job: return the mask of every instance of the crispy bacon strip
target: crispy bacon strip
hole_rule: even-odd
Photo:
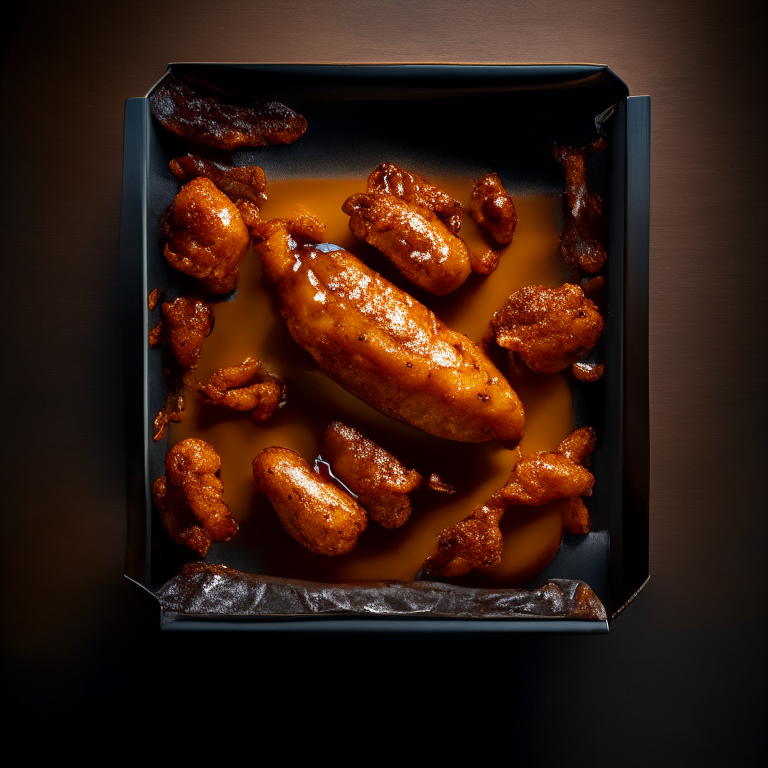
[[[306,130],[307,124],[304,118],[280,102],[274,101],[262,101],[250,108],[223,103],[216,99],[200,95],[187,84],[170,73],[163,82],[162,86],[149,97],[152,116],[168,131],[187,140],[228,151],[245,146],[257,147],[269,144],[291,144],[301,137]]]

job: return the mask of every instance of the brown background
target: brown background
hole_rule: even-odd
[[[231,717],[244,710],[262,730],[269,715],[291,712],[302,731],[319,725],[325,744],[346,744],[325,727],[338,693],[345,718],[366,717],[366,733],[378,743],[384,723],[394,745],[405,731],[424,735],[428,752],[457,741],[499,743],[533,761],[618,764],[738,764],[755,750],[764,721],[766,598],[766,502],[759,483],[766,469],[766,309],[762,285],[766,269],[765,9],[759,2],[477,2],[327,2],[136,2],[41,2],[10,11],[3,30],[3,152],[2,263],[5,329],[2,384],[3,652],[9,695],[22,724],[70,723],[72,736],[104,714],[121,734],[138,723],[166,722],[172,711],[192,717],[189,696],[227,700]],[[125,536],[120,335],[116,305],[124,98],[143,95],[172,61],[335,62],[607,62],[636,95],[652,96],[651,305],[651,582],[605,637],[333,637],[307,638],[159,636],[157,609],[121,578]],[[432,714],[444,725],[426,728]]]

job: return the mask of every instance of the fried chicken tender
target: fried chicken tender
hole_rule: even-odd
[[[266,200],[266,177],[264,172],[259,166],[231,166],[191,154],[175,158],[169,162],[169,168],[174,175],[185,183],[201,176],[208,178],[226,195],[234,202],[243,199],[250,201],[258,206]]]
[[[439,534],[437,547],[435,553],[426,559],[422,566],[422,570],[432,575],[450,578],[464,575],[471,570],[487,571],[500,564],[503,547],[503,540],[499,525],[506,507],[488,503],[477,506],[470,515],[459,522],[445,529]]]
[[[253,474],[255,487],[269,498],[281,522],[291,536],[311,552],[331,556],[343,555],[353,549],[359,537],[367,527],[366,511],[350,496],[335,485],[312,470],[307,462],[296,451],[281,447],[271,447],[262,451],[253,461]]]
[[[517,504],[531,506],[539,505],[555,500],[585,495],[591,492],[595,477],[587,469],[596,441],[595,431],[588,426],[575,431],[558,445],[554,452],[534,452],[523,457],[516,463],[505,486],[493,495],[494,501],[506,505]]]
[[[503,544],[499,523],[509,505],[537,506],[558,499],[569,499],[563,518],[565,529],[572,533],[588,533],[590,526],[589,514],[580,496],[589,494],[594,483],[594,476],[586,469],[594,449],[596,438],[593,428],[586,427],[577,430],[559,444],[553,452],[536,452],[523,457],[515,465],[505,486],[494,493],[486,503],[475,508],[471,514],[459,522],[445,529],[439,534],[436,552],[425,560],[421,570],[433,575],[445,577],[461,576],[472,570],[486,571],[500,564]]]
[[[489,173],[482,179],[476,182],[471,193],[470,212],[476,223],[490,233],[496,242],[503,245],[511,243],[517,224],[517,217],[514,203],[504,188],[498,175],[494,173]]]
[[[602,200],[598,194],[590,192],[587,185],[586,158],[590,153],[599,153],[607,150],[607,145],[601,137],[588,146],[580,149],[555,145],[552,154],[565,170],[566,188],[564,203],[565,222],[561,238],[561,251],[573,277],[578,278],[581,270],[588,273],[596,273],[602,268],[607,256],[602,244],[593,236],[592,231],[595,222],[602,212]]]
[[[410,173],[391,163],[383,162],[378,165],[368,178],[368,191],[381,193],[394,196],[408,203],[433,212],[453,234],[458,234],[461,226],[461,214],[464,210],[464,206],[434,185],[415,174]]]
[[[507,300],[503,308],[497,311],[492,318],[487,339],[493,339],[501,346],[517,353],[531,370],[542,373],[553,373],[563,370],[590,352],[597,342],[603,330],[604,322],[595,304],[585,297],[580,285],[566,284],[559,288],[552,289],[541,286],[527,286],[512,294]]]
[[[205,401],[237,411],[251,411],[251,415],[254,420],[260,422],[268,420],[276,409],[283,406],[286,400],[286,388],[283,382],[266,368],[260,360],[250,357],[238,365],[219,369],[211,375],[207,383],[203,383],[193,377],[186,382],[199,392]]]
[[[238,533],[238,526],[226,504],[222,501],[223,485],[215,473],[219,471],[221,464],[221,459],[211,445],[201,439],[189,438],[178,443],[168,452],[165,463],[166,473],[171,483],[180,489],[187,504],[197,519],[214,541],[226,541]]]
[[[336,477],[358,496],[358,502],[366,508],[370,519],[389,529],[400,527],[407,521],[411,513],[411,504],[407,495],[420,485],[423,477],[416,471],[407,469],[398,459],[354,428],[337,421],[327,425],[320,446],[320,454],[331,466]]]
[[[163,234],[169,239],[163,253],[169,265],[179,271],[198,279],[206,289],[215,294],[224,294],[234,289],[238,280],[240,264],[250,245],[249,232],[236,206],[206,177],[198,177],[182,187],[162,223]]]
[[[307,124],[304,118],[280,102],[272,101],[259,102],[250,108],[223,103],[216,99],[200,95],[187,84],[170,73],[165,79],[161,87],[149,97],[151,114],[166,130],[182,138],[201,144],[229,151],[245,146],[256,147],[272,144],[292,144],[305,133]]]
[[[161,310],[163,318],[163,335],[179,364],[184,367],[195,368],[199,361],[204,340],[210,333],[213,325],[214,317],[212,308],[206,303],[194,298],[180,297],[171,302],[166,302],[161,305]]]
[[[210,534],[200,525],[187,504],[182,490],[171,483],[164,474],[153,483],[152,494],[153,501],[159,512],[161,522],[171,538],[175,543],[189,547],[203,557],[207,554],[212,542]]]
[[[261,229],[266,239],[258,246],[264,273],[280,294],[282,314],[295,341],[313,357],[320,368],[337,383],[383,413],[439,437],[466,442],[482,442],[498,438],[516,443],[522,438],[525,422],[523,408],[516,394],[487,356],[468,338],[445,327],[430,310],[374,272],[348,252],[332,244],[297,246],[286,221],[274,220]]]
[[[376,192],[354,194],[344,202],[342,209],[350,218],[349,226],[355,237],[368,243],[384,254],[407,280],[436,296],[446,295],[463,284],[472,271],[470,252],[465,242],[451,232],[431,210],[408,203],[395,196]]]

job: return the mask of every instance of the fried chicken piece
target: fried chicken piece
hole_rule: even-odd
[[[169,239],[164,250],[164,256],[171,267],[200,280],[205,288],[215,294],[225,294],[234,289],[238,280],[240,264],[250,245],[249,232],[236,206],[206,177],[198,177],[182,187],[162,223],[163,234]]]
[[[576,535],[584,535],[589,532],[591,525],[590,515],[581,497],[575,496],[568,499],[567,505],[563,511],[563,522],[565,529],[570,533]]]
[[[450,578],[464,575],[471,570],[487,571],[500,563],[503,546],[503,540],[499,525],[506,507],[489,503],[477,506],[470,515],[459,522],[445,529],[439,534],[437,547],[435,553],[426,559],[422,566],[422,570],[432,575]]]
[[[286,400],[286,389],[284,383],[267,369],[259,359],[249,357],[239,365],[219,369],[211,375],[207,384],[193,378],[187,380],[187,384],[199,391],[205,401],[237,411],[251,411],[251,415],[254,420],[260,422],[268,420],[276,409],[283,406]]]
[[[420,485],[422,478],[417,471],[407,469],[398,459],[354,428],[337,421],[327,425],[320,446],[320,454],[331,466],[336,477],[358,496],[358,502],[366,508],[370,519],[389,529],[400,527],[407,521],[411,513],[411,504],[407,495]]]
[[[602,212],[602,200],[598,194],[590,192],[587,185],[586,158],[591,152],[599,153],[607,150],[607,145],[601,137],[588,146],[580,149],[555,145],[552,154],[565,170],[566,188],[564,203],[565,222],[561,238],[561,251],[573,277],[578,278],[581,270],[588,273],[595,273],[601,269],[607,257],[602,244],[592,235],[593,225]]]
[[[226,504],[222,501],[223,485],[216,473],[220,469],[221,459],[211,445],[201,439],[189,438],[175,445],[166,456],[165,469],[170,482],[180,489],[187,504],[197,519],[214,541],[226,541],[238,533],[238,526]]]
[[[291,536],[311,552],[331,556],[341,555],[350,551],[367,526],[366,512],[354,499],[331,482],[312,470],[307,462],[296,451],[281,447],[271,447],[262,451],[253,461],[253,476],[256,489],[268,496],[281,522]]]
[[[506,485],[494,493],[486,503],[475,508],[471,514],[458,523],[448,527],[439,534],[436,552],[425,560],[422,570],[433,575],[445,577],[461,576],[472,570],[486,571],[500,563],[503,546],[499,523],[507,507],[514,504],[536,506],[558,499],[569,499],[563,516],[564,526],[570,533],[588,533],[590,526],[589,514],[580,496],[591,492],[594,476],[586,469],[595,445],[595,434],[592,428],[585,427],[575,431],[558,445],[554,452],[536,452],[519,459],[512,471]]]
[[[604,373],[604,364],[577,362],[572,365],[572,372],[575,378],[584,382],[593,382],[601,378]]]
[[[589,493],[594,483],[594,477],[585,466],[589,463],[595,443],[595,434],[593,428],[585,427],[576,431],[558,445],[554,452],[534,452],[523,457],[516,463],[505,486],[494,493],[492,499],[496,502],[505,505],[517,504],[529,506],[535,506],[555,500],[581,496]]]
[[[169,481],[167,476],[163,475],[157,479],[153,485],[152,492],[153,501],[159,512],[161,522],[171,538],[175,543],[186,546],[192,549],[202,557],[206,555],[212,542],[210,534],[200,525],[187,504],[183,492]]]
[[[185,183],[201,176],[208,178],[225,194],[234,202],[243,199],[247,200],[258,206],[266,200],[266,177],[264,172],[259,166],[231,166],[191,154],[175,158],[169,162],[169,168],[174,175]]]
[[[213,325],[214,317],[212,308],[206,303],[194,298],[180,297],[171,302],[166,302],[161,305],[161,311],[163,316],[162,327],[162,332],[176,359],[181,366],[189,368],[196,368],[202,351],[203,340],[210,334]]]
[[[244,146],[257,147],[269,144],[291,144],[301,137],[306,130],[307,124],[304,118],[280,102],[274,101],[262,101],[249,108],[223,103],[217,99],[200,95],[187,84],[170,73],[158,89],[149,98],[151,114],[168,131],[187,140],[228,151]]]
[[[451,495],[456,493],[456,490],[446,481],[437,474],[435,473],[431,473],[426,481],[429,488],[434,491],[437,492]]]
[[[565,369],[584,356],[595,346],[603,330],[604,322],[595,304],[585,297],[580,285],[566,284],[559,288],[552,289],[541,286],[527,286],[512,294],[507,300],[503,308],[497,311],[491,320],[488,337],[493,339],[501,346],[517,353],[531,370],[542,373],[552,373]]]
[[[355,237],[368,243],[384,254],[407,280],[434,295],[441,296],[448,294],[463,284],[472,271],[470,253],[466,243],[451,232],[432,211],[406,202],[392,195],[371,192],[352,195],[341,208],[350,218],[349,227]]]
[[[274,220],[261,228],[265,239],[258,247],[265,276],[278,289],[282,314],[295,341],[311,355],[322,370],[344,388],[387,415],[440,437],[466,442],[482,442],[497,438],[517,443],[523,436],[525,420],[520,400],[490,360],[470,339],[445,327],[430,310],[380,276],[347,251],[331,244],[297,246],[291,237],[289,222]]]
[[[155,429],[155,433],[153,437],[153,442],[158,442],[166,435],[170,423],[177,423],[181,422],[181,414],[184,410],[185,406],[185,397],[183,389],[174,389],[168,393],[164,408],[157,415],[153,421],[153,425]]]
[[[464,210],[462,204],[434,185],[415,174],[410,173],[391,163],[381,162],[368,178],[368,191],[381,193],[394,196],[410,204],[432,211],[453,234],[458,234],[461,226],[461,214]]]
[[[494,173],[489,173],[482,179],[476,182],[471,193],[470,212],[476,223],[490,233],[496,242],[503,245],[508,244],[512,241],[517,223],[517,219],[515,207],[511,198],[506,192],[498,175]]]
[[[148,308],[151,312],[155,308],[163,292],[158,288],[154,288],[150,293],[148,297]]]

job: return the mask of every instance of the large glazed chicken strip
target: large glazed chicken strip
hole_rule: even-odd
[[[298,247],[291,237],[289,221],[277,220],[263,223],[255,234],[265,240],[258,246],[266,278],[279,290],[282,314],[294,339],[310,353],[323,371],[342,386],[383,413],[437,436],[464,442],[481,442],[498,438],[516,443],[523,437],[525,418],[520,400],[499,371],[474,342],[444,326],[430,310],[380,276],[348,252],[330,244]]]

